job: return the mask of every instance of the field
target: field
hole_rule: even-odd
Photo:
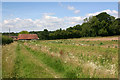
[[[71,39],[51,40],[47,40],[27,41],[17,41],[8,45],[6,45],[2,46],[2,74],[3,78],[10,78],[14,77],[19,78],[117,78],[118,76],[118,38],[116,37],[99,37],[97,38],[87,38]]]

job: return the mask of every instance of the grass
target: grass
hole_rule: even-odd
[[[58,59],[53,57],[52,59],[52,56],[47,56],[46,53],[40,52],[35,51],[30,48],[29,49],[26,45],[27,50],[33,54],[34,55],[41,60],[46,64],[48,65],[46,66],[49,66],[53,68],[54,68],[55,71],[60,72],[64,72],[64,68],[62,62],[61,64],[61,60]]]
[[[4,55],[3,56],[3,60],[4,60],[11,54],[11,56],[15,56],[14,57],[11,64],[12,64],[12,68],[11,66],[10,70],[6,70],[7,68],[8,63],[4,62],[3,63],[3,75],[4,77],[8,77],[27,78],[117,78],[118,76],[117,68],[118,64],[118,58],[117,49],[116,44],[117,46],[118,41],[114,40],[106,41],[82,41],[78,39],[64,39],[62,40],[55,40],[27,41],[20,41],[15,43],[9,44],[11,45],[6,45],[3,47],[3,51]],[[13,47],[15,48],[11,50],[13,51],[8,52],[4,51],[9,47],[10,50],[12,46]],[[14,51],[14,54],[11,53],[13,53]]]
[[[6,77],[4,78],[10,77],[10,79],[13,75],[13,72],[15,63],[16,53],[15,55],[16,51],[16,47],[17,43],[13,43],[9,45],[2,46],[2,77]]]
[[[2,78],[2,46],[0,44],[0,78]]]
[[[23,47],[22,44],[18,43],[16,47],[16,57],[14,61],[15,63],[13,67],[13,70],[11,72],[11,76],[9,73],[8,76],[4,76],[8,73],[5,72],[8,72],[9,71],[5,71],[4,75],[3,73],[3,77],[6,78],[12,77],[13,78],[45,78],[46,77],[53,78],[53,74],[52,76],[49,71],[49,74],[42,65],[41,67],[41,63],[36,61],[33,61],[33,57],[32,59],[29,54],[29,57],[26,49],[25,51],[24,45]],[[4,64],[3,67],[5,66]],[[5,70],[4,68],[3,70]]]

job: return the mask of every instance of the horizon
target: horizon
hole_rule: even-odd
[[[87,17],[94,16],[102,12],[106,12],[112,16],[118,18],[118,3],[116,2],[3,2],[2,7],[3,11],[2,12],[3,16],[2,17],[3,20],[2,33],[7,32],[9,32],[9,27],[11,30],[11,32],[17,33],[24,30],[27,31],[42,31],[45,29],[47,29],[49,31],[53,31],[61,28],[64,29],[69,28],[67,27],[72,27],[78,24],[80,24],[80,26],[83,22],[83,19]]]

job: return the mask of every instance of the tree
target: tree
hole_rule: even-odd
[[[81,25],[77,24],[79,25],[74,26],[73,29],[78,30],[82,30]]]
[[[84,21],[84,23],[87,23],[88,22],[88,18],[85,18]]]
[[[90,27],[90,31],[89,29],[90,33],[90,35],[88,35],[93,37],[98,35],[99,25],[100,23],[96,16],[92,16],[94,17],[90,17],[88,23]]]
[[[105,12],[103,12],[97,15],[96,16],[101,23],[103,20],[109,24],[111,24],[115,19],[115,17],[110,15]]]
[[[111,34],[109,35],[120,35],[120,18],[118,18],[109,26],[109,30]]]
[[[27,31],[23,31],[19,32],[19,34],[29,34],[29,32]]]
[[[39,39],[44,40],[50,39],[49,38],[49,33],[47,29],[44,29],[44,31],[38,33],[38,35]]]
[[[100,29],[98,33],[99,33],[99,35],[103,36],[107,36],[108,34],[107,30],[105,28],[101,28],[103,29]]]

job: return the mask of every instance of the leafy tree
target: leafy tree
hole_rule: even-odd
[[[19,34],[29,34],[29,32],[27,31],[23,31],[19,32]]]
[[[73,27],[70,27],[65,30],[71,32],[73,29]]]
[[[47,29],[43,29],[45,30],[39,33],[38,34],[39,39],[45,40],[49,39],[49,33]]]
[[[111,34],[109,35],[119,35],[120,33],[120,18],[116,19],[109,27],[109,30]]]
[[[100,29],[98,33],[99,33],[99,35],[103,36],[107,36],[108,34],[107,30],[105,28],[101,28],[103,29]]]
[[[111,22],[115,20],[115,17],[111,16],[105,12],[103,12],[97,15],[96,16],[100,22],[104,20],[106,22],[110,24]]]

